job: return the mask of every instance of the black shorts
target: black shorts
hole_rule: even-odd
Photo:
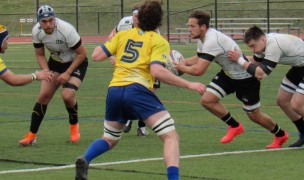
[[[303,81],[304,75],[304,66],[302,67],[293,67],[287,72],[286,77],[290,82],[296,86],[298,86],[300,83],[301,82]]]
[[[56,72],[60,73],[60,74],[64,72],[69,68],[72,63],[72,62],[65,63],[61,63],[52,59],[53,58],[49,58],[48,65],[50,70]],[[88,59],[86,58],[71,75],[72,76],[77,78],[81,80],[81,82],[84,78],[87,70],[88,64]]]
[[[157,89],[161,87],[160,86],[161,82],[159,80],[155,79],[153,86],[153,88]]]
[[[259,107],[260,99],[260,81],[253,77],[248,78],[244,79],[232,79],[228,76],[225,74],[223,70],[221,70],[212,80],[212,81],[207,87],[207,91],[211,92],[220,98],[222,98],[232,93],[236,93],[236,97],[241,101],[242,101],[245,106],[255,106],[257,107],[251,109],[254,109],[258,107]]]

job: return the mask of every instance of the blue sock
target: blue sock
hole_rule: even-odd
[[[87,150],[84,156],[85,156],[86,159],[89,164],[94,158],[95,158],[100,155],[109,150],[109,144],[103,139],[98,139],[93,142],[92,142],[90,146]]]
[[[179,168],[174,166],[171,166],[167,168],[167,174],[168,180],[179,180]]]

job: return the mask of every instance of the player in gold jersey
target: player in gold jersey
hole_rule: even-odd
[[[175,129],[174,120],[161,102],[151,90],[153,86],[155,78],[168,84],[193,90],[201,94],[205,91],[205,87],[202,83],[190,82],[174,75],[164,67],[169,58],[169,43],[160,35],[154,31],[161,25],[163,12],[159,1],[151,1],[147,0],[140,6],[138,18],[139,22],[139,28],[135,28],[117,33],[111,40],[100,46],[96,47],[92,55],[93,60],[98,61],[103,61],[112,55],[116,55],[116,62],[112,81],[110,83],[106,103],[106,111],[104,123],[104,132],[103,136],[92,143],[83,156],[76,159],[76,179],[87,179],[87,175],[89,163],[95,158],[113,148],[119,142],[124,126],[128,119],[132,120],[136,119],[143,120],[149,128],[150,128],[160,137],[164,144],[164,160],[167,170],[167,178],[170,180],[175,180],[179,179],[179,137]]]

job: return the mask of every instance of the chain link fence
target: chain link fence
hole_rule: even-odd
[[[2,0],[0,8],[0,23],[7,26],[12,36],[27,35],[31,33],[31,30],[36,20],[36,10],[39,5],[46,4],[52,6],[55,10],[57,17],[67,21],[74,25],[81,35],[98,35],[107,36],[120,20],[122,16],[126,16],[131,15],[132,6],[137,3],[144,1],[132,0],[65,0],[61,1],[51,0]],[[251,18],[264,18],[263,23],[267,25],[269,18],[281,18],[280,22],[289,22],[298,27],[300,32],[302,28],[301,22],[304,17],[304,1],[288,1],[278,0],[274,1],[246,0],[232,0],[228,2],[224,0],[190,0],[186,1],[182,0],[163,0],[163,9],[165,13],[163,24],[161,28],[161,33],[167,36],[168,32],[173,35],[177,33],[179,28],[186,32],[188,16],[191,11],[195,9],[200,9],[209,12],[213,19],[213,27],[220,29],[225,23],[219,20],[226,18],[235,21],[229,21],[235,23],[237,18],[245,19],[242,25],[247,28],[250,24],[244,24],[249,22]]]

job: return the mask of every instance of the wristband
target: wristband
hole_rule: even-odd
[[[31,73],[32,77],[32,81],[35,81],[37,78],[37,76],[33,73]]]
[[[240,65],[243,66],[246,61],[243,57],[239,57],[238,61],[236,62]]]

